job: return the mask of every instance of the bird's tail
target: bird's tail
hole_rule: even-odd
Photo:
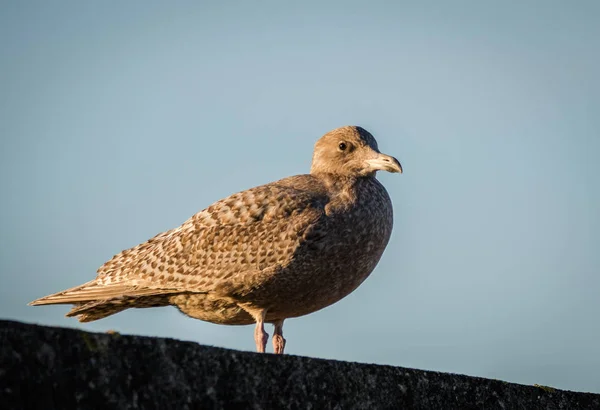
[[[97,294],[103,292],[102,287],[98,286],[96,280],[91,281],[83,284],[60,292],[37,299],[29,303],[28,305],[32,306],[58,304],[77,304],[97,299]]]
[[[175,289],[155,289],[142,286],[133,286],[120,283],[98,285],[95,279],[83,284],[63,291],[40,298],[29,303],[31,306],[58,304],[74,304],[73,308],[65,315],[69,317],[77,316],[80,322],[88,322],[100,319],[122,311],[131,307],[143,308],[165,306],[169,304],[169,297],[173,294],[182,292]]]
[[[74,304],[73,308],[65,315],[69,317],[77,316],[80,322],[88,322],[100,319],[119,312],[128,308],[129,306],[116,305],[109,300],[111,291],[98,285],[96,281],[94,280],[83,284],[60,292],[37,299],[28,304],[32,306],[59,304]]]
[[[101,319],[120,312],[130,307],[129,305],[119,304],[109,301],[102,300],[100,301],[94,301],[82,304],[77,304],[65,315],[68,317],[76,317],[81,322],[89,322]]]

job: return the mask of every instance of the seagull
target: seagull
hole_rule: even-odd
[[[190,317],[218,324],[235,325],[255,324],[254,338],[257,352],[265,352],[268,339],[264,324],[274,324],[272,344],[274,353],[283,355],[286,343],[283,334],[283,324],[286,319],[303,316],[324,308],[342,299],[356,289],[373,272],[387,245],[393,228],[393,207],[387,191],[376,178],[376,171],[403,172],[398,159],[380,152],[375,137],[359,126],[346,126],[329,131],[315,143],[310,174],[296,175],[240,192],[218,201],[194,215],[177,228],[161,233],[143,243],[119,253],[99,268],[95,279],[81,285],[33,301],[29,305],[68,304],[74,305],[67,315],[85,322],[95,321],[130,308],[174,306]]]

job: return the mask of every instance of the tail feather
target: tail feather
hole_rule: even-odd
[[[65,315],[68,317],[72,317],[77,316],[77,319],[81,322],[89,322],[104,318],[111,315],[118,313],[130,307],[129,305],[116,304],[105,300],[95,301],[76,305]]]
[[[129,297],[134,297],[160,295],[180,293],[180,289],[160,289],[152,288],[142,285],[130,285],[119,283],[100,285],[94,280],[82,285],[40,298],[29,303],[31,306],[55,304],[73,304],[80,305],[89,302],[101,301],[106,302],[112,299],[123,299]]]
[[[79,322],[88,322],[100,319],[133,307],[139,308],[165,306],[169,304],[169,296],[173,294],[182,293],[180,289],[162,289],[150,288],[144,285],[135,285],[119,283],[103,285],[93,280],[81,285],[53,294],[41,298],[28,303],[33,306],[57,304],[74,304],[73,308],[67,313],[67,317],[77,316]]]
[[[29,303],[28,305],[33,306],[55,304],[66,304],[79,303],[91,300],[88,296],[83,297],[88,291],[98,287],[97,282],[94,280],[66,290],[37,299]]]
[[[74,305],[71,309],[66,315],[68,317],[72,317],[84,314],[84,313],[88,313],[91,311],[97,311],[102,309],[108,305],[115,305],[105,300],[101,300],[99,301],[94,301],[82,304],[78,304]]]
[[[76,316],[80,322],[87,322],[97,320],[120,312],[129,308],[141,308],[160,307],[169,305],[169,301],[170,295],[154,295],[146,296],[124,297],[117,299],[91,301],[87,303],[75,305],[66,315],[68,317]]]

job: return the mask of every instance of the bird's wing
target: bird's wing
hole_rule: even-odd
[[[249,288],[260,285],[261,280],[267,280],[269,275],[291,263],[300,244],[318,244],[325,235],[327,223],[324,208],[328,200],[325,188],[310,175],[300,175],[239,192],[217,202],[193,216],[177,228],[160,234],[144,243],[119,253],[99,268],[96,279],[79,286],[35,300],[31,305],[72,303],[80,304],[95,300],[108,300],[117,298],[193,292],[242,293]]]
[[[324,237],[326,220],[324,208],[328,200],[325,188],[309,175],[301,175],[250,189],[221,200],[193,216],[178,228],[160,234],[146,242],[116,255],[98,270],[97,287],[109,289],[118,286],[127,286],[135,293],[174,293],[183,291],[200,292],[240,292],[239,287],[252,286],[261,280],[261,275],[268,275],[284,267],[292,261],[300,244],[318,242]]]
[[[176,289],[162,289],[159,291],[143,285],[135,285],[124,283],[114,283],[106,285],[100,285],[95,279],[83,284],[30,302],[29,305],[35,306],[39,305],[60,304],[83,304],[90,301],[96,300],[100,300],[104,301],[126,297],[132,297],[147,296],[159,294],[179,293],[180,291]]]

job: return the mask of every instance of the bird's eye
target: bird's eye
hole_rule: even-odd
[[[340,142],[338,146],[341,151],[343,151],[347,149],[347,145],[344,141]]]

